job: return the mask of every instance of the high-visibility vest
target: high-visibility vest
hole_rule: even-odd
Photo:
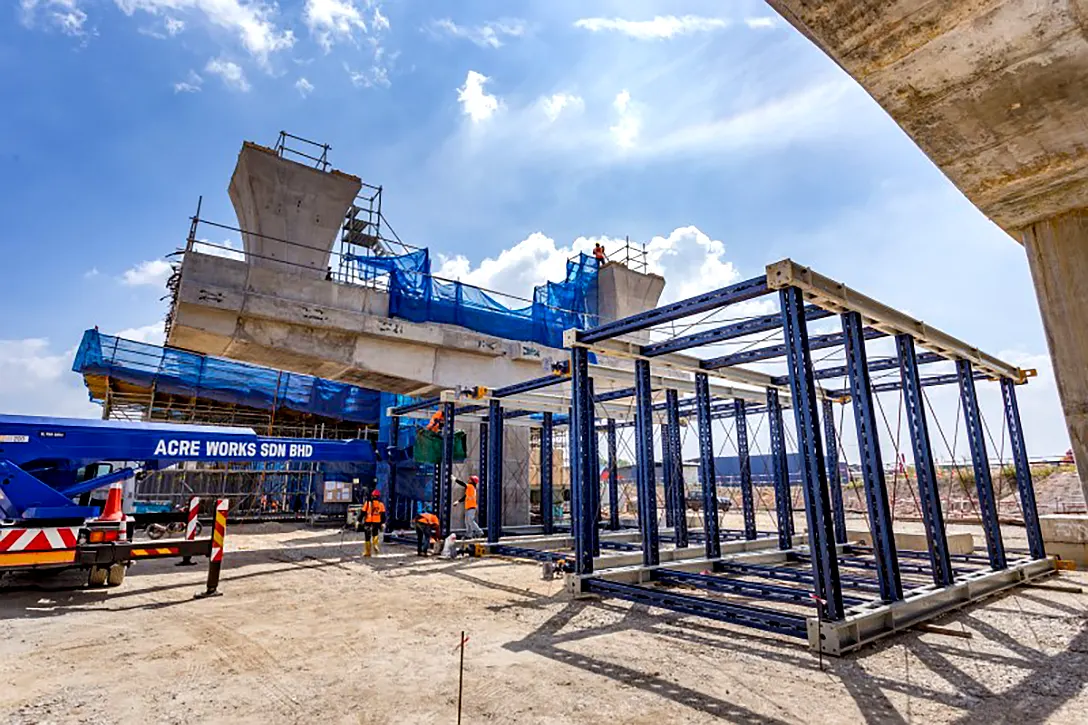
[[[476,485],[467,482],[465,491],[464,508],[467,510],[478,509]]]
[[[437,516],[431,513],[421,513],[417,519],[419,523],[426,525],[434,526],[437,531],[440,522]]]
[[[381,518],[386,509],[383,503],[378,500],[372,500],[363,504],[363,510],[366,514],[365,519],[365,523],[381,523]]]

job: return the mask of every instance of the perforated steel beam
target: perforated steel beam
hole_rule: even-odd
[[[478,511],[479,519],[486,527],[488,519],[487,511],[488,507],[488,482],[489,439],[487,422],[481,422],[478,427],[479,434],[478,469],[479,484],[477,488],[478,494]]]
[[[695,377],[697,418],[699,441],[699,472],[702,490],[702,499],[704,518],[704,542],[705,554],[708,559],[716,559],[721,556],[720,533],[718,517],[718,505],[715,464],[715,454],[710,413],[710,396],[707,373],[698,373]]]
[[[937,476],[933,458],[917,361],[917,356],[913,338],[905,334],[896,335],[897,354],[900,364],[903,399],[914,457],[916,479],[919,492],[919,502],[927,539],[932,576],[936,586],[946,586],[952,583],[954,576],[939,493]]]
[[[389,470],[389,478],[386,495],[388,501],[391,508],[396,505],[396,486],[398,465],[393,456],[392,452],[396,449],[399,442],[400,417],[394,416],[390,418],[389,434],[390,439],[387,443],[386,454]]]
[[[545,535],[550,535],[554,533],[553,445],[552,437],[554,428],[553,423],[553,414],[549,412],[544,412],[541,430],[540,461],[541,508],[541,520]]]
[[[442,452],[439,477],[440,488],[439,495],[439,508],[440,528],[442,532],[449,532],[451,528],[452,500],[452,473],[454,446],[455,416],[453,403],[448,402],[442,404],[444,420],[442,426]]]
[[[683,477],[680,422],[678,392],[674,389],[667,389],[666,394],[666,403],[667,435],[663,428],[662,443],[663,450],[668,447],[668,455],[665,460],[671,469],[675,542],[676,548],[687,548],[689,542],[686,512],[686,489]]]
[[[995,570],[1007,568],[1007,562],[999,525],[989,463],[981,417],[978,405],[972,363],[968,360],[957,360],[956,366],[959,377],[961,400],[964,411],[964,421],[970,446],[979,506],[991,567]]]
[[[784,288],[779,292],[784,334],[788,346],[787,361],[797,433],[797,445],[802,464],[802,476],[815,594],[821,601],[820,607],[825,618],[831,621],[841,620],[844,616],[842,592],[834,539],[834,533],[818,415],[818,406],[801,291],[796,288]]]
[[[748,350],[708,359],[702,365],[703,369],[714,370],[735,365],[769,360],[786,356],[788,349],[787,343]],[[842,333],[833,333],[825,335],[812,337],[809,342],[809,350],[817,350],[840,346],[844,342]],[[886,333],[868,327],[864,332],[865,339],[874,339],[885,337]]]
[[[587,482],[589,484],[586,493],[587,512],[589,520],[586,529],[590,536],[590,547],[593,558],[600,556],[600,537],[601,501],[599,438],[596,428],[596,407],[594,403],[594,381],[592,377],[588,377],[586,383],[588,390],[589,414],[587,428],[589,451],[588,471],[591,475]]]
[[[571,369],[573,389],[572,426],[573,435],[571,496],[575,558],[575,572],[580,575],[590,574],[593,570],[593,530],[595,526],[595,518],[593,514],[591,488],[594,484],[593,473],[591,435],[595,435],[592,427],[593,413],[592,394],[588,372],[588,350],[576,347],[571,350]]]
[[[567,375],[557,374],[553,374],[494,389],[490,393],[490,397],[499,398],[514,396],[568,382],[571,378]]]
[[[847,364],[849,371],[850,393],[852,399],[866,501],[882,598],[885,602],[898,601],[904,596],[895,544],[891,508],[888,498],[867,360],[861,317],[857,312],[850,311],[841,314]]]
[[[781,316],[777,312],[726,325],[721,327],[642,346],[640,353],[644,356],[651,357],[709,345],[781,328]],[[816,320],[831,316],[833,313],[816,306],[809,306],[805,309],[807,320]]]
[[[606,434],[608,481],[609,503],[610,514],[609,519],[609,530],[618,530],[620,526],[617,444],[616,420],[609,417],[607,421]]]
[[[487,485],[487,538],[489,543],[497,543],[502,535],[502,514],[503,506],[502,497],[503,431],[504,421],[502,405],[500,399],[493,399],[489,402],[488,437],[489,443]]]
[[[776,389],[767,389],[767,406],[774,487],[778,522],[778,533],[779,549],[791,549],[794,532],[792,504],[787,455],[785,445],[784,428],[782,410]]]
[[[814,376],[817,380],[844,378],[848,376],[848,367],[843,365],[817,370],[815,371]],[[869,373],[886,371],[898,369],[900,361],[896,358],[883,358],[869,361]],[[936,353],[927,352],[917,355],[917,365],[929,364],[946,360],[947,359]],[[788,376],[773,377],[773,383],[783,385],[788,384]]]
[[[1001,384],[1004,407],[1016,473],[1016,479],[1031,557],[1037,559],[1046,557],[1028,456],[1024,440],[1014,382],[1004,377]]]
[[[733,400],[734,409],[735,429],[738,458],[744,527],[744,539],[753,540],[757,538],[758,534],[756,526],[754,498],[747,426],[747,403],[742,399]]]
[[[826,462],[828,474],[828,483],[831,499],[836,544],[847,544],[847,536],[842,489],[841,473],[839,469],[839,460],[837,440],[837,434],[834,418],[834,403],[829,399],[823,399],[823,417],[826,452]]]
[[[639,524],[642,540],[643,564],[647,566],[657,566],[660,560],[656,494],[655,467],[653,444],[653,430],[652,391],[650,383],[650,363],[645,360],[637,360],[635,364],[636,399],[636,479],[639,513]]]

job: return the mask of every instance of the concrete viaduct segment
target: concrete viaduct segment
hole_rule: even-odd
[[[1088,218],[1088,95],[1084,84],[1088,74],[1088,0],[966,0],[960,3],[920,0],[766,0],[778,12],[857,80],[964,194],[990,218],[1025,246],[1082,484],[1088,500]]]

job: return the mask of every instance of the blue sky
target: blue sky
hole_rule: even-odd
[[[761,2],[369,2],[362,0],[18,0],[0,13],[0,169],[6,280],[0,287],[0,411],[94,415],[77,376],[66,371],[82,330],[91,326],[153,340],[164,313],[163,257],[183,242],[198,195],[204,195],[203,217],[235,223],[226,188],[242,139],[271,144],[281,129],[330,143],[334,165],[385,187],[385,213],[402,238],[445,257],[445,273],[522,295],[556,270],[578,238],[605,236],[656,242],[656,264],[667,274],[669,298],[758,274],[766,263],[789,256],[1042,375],[1021,394],[1032,454],[1062,453],[1068,446],[1023,249],[976,211],[858,86]]]

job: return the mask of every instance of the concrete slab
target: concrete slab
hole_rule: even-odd
[[[896,548],[901,550],[916,551],[929,551],[928,541],[924,533],[895,531],[894,536]],[[946,532],[950,554],[972,554],[974,550],[974,538],[970,532]],[[868,546],[873,546],[872,534],[867,529],[847,530],[847,539]]]
[[[1088,568],[1088,514],[1055,514],[1039,516],[1046,554],[1073,561],[1079,570]]]

